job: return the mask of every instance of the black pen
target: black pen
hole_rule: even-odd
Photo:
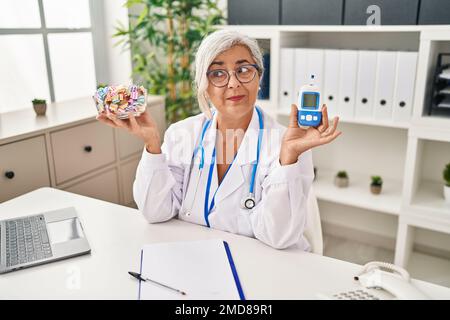
[[[142,275],[138,273],[129,271],[128,273],[135,278],[142,281],[148,281],[164,287],[175,291],[183,295],[186,295],[186,293],[178,289],[176,289],[161,283],[151,279],[142,277]]]

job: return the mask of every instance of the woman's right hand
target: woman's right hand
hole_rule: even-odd
[[[146,146],[147,152],[154,154],[160,154],[161,152],[160,134],[156,123],[148,113],[147,110],[138,117],[132,115],[127,119],[122,120],[117,118],[115,114],[103,112],[97,115],[96,119],[112,127],[117,128],[122,128],[127,130],[127,131],[143,140]]]

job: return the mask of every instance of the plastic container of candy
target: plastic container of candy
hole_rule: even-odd
[[[99,87],[93,97],[98,112],[102,113],[103,111],[113,113],[120,119],[127,119],[132,114],[138,116],[145,111],[147,102],[147,91],[143,86],[133,85],[120,85],[116,86]]]

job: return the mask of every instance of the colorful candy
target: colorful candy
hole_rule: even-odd
[[[110,86],[98,88],[93,97],[96,104],[97,109],[99,113],[104,112],[110,112],[116,114],[119,119],[127,119],[131,113],[138,116],[145,111],[147,96],[147,92],[143,86],[133,85],[127,86],[123,85],[117,86]]]

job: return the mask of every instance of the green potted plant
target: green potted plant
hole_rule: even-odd
[[[338,172],[335,178],[335,185],[340,188],[348,187],[349,183],[349,179],[348,175],[346,171],[338,171]]]
[[[370,189],[373,195],[374,194],[380,194],[382,189],[382,185],[383,181],[381,177],[379,176],[372,176],[371,179]]]
[[[447,203],[450,203],[450,163],[448,163],[445,167],[443,171],[444,185],[444,196]]]
[[[216,25],[222,24],[225,20],[222,11],[217,4],[218,0],[179,0],[175,1],[149,0],[126,0],[125,5],[129,10],[129,24],[125,26],[119,22],[114,37],[120,37],[118,44],[122,44],[131,50],[134,81],[140,83],[147,89],[149,94],[165,96],[166,117],[169,124],[198,113],[199,111],[197,100],[192,88],[193,78],[193,63],[196,51],[202,39],[207,35],[215,30]]]
[[[45,115],[47,106],[46,104],[46,100],[44,99],[33,99],[32,102],[34,110],[38,116],[43,115]]]

